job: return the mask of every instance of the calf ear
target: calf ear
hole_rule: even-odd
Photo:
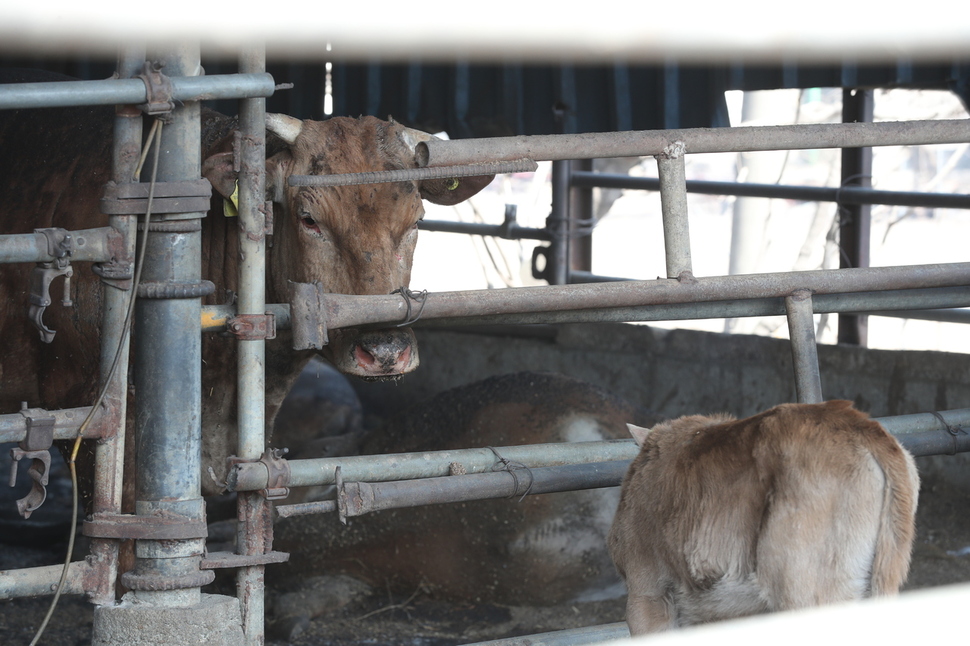
[[[493,180],[493,175],[453,178],[428,180],[422,181],[419,186],[421,197],[435,204],[450,206],[466,200],[479,192]]]
[[[234,191],[238,173],[234,170],[233,153],[229,152],[214,154],[202,163],[202,175],[209,181],[213,188],[225,198],[230,198]]]
[[[628,429],[639,447],[643,447],[645,441],[652,429],[642,427],[628,423],[627,425]]]

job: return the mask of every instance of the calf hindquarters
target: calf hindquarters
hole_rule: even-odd
[[[628,622],[634,634],[775,610],[783,610],[898,591],[908,569],[918,484],[914,461],[883,428],[843,401],[814,405],[783,405],[748,419],[688,417],[661,424],[651,430],[639,429],[641,449],[624,482],[620,505],[610,535],[610,552],[628,587]]]

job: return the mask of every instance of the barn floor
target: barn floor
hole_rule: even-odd
[[[351,600],[344,605],[327,599],[323,581],[316,585],[288,591],[271,591],[267,607],[328,608],[309,621],[293,619],[269,623],[268,646],[299,645],[329,646],[372,645],[450,646],[509,636],[531,634],[559,629],[622,621],[623,612],[621,600],[568,604],[554,609],[447,603],[420,589],[408,598],[392,598],[380,591],[365,593],[348,587],[340,597]],[[922,485],[918,518],[918,535],[907,590],[970,580],[970,497],[942,481],[926,477]],[[41,643],[74,646],[90,644],[92,620],[91,606],[79,597],[62,598]],[[60,559],[64,545],[25,540],[26,536],[7,522],[0,526],[0,570],[53,563]],[[26,645],[41,622],[49,606],[49,598],[0,601],[0,643]]]

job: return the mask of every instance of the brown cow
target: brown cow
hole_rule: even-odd
[[[741,421],[728,416],[687,416],[646,429],[630,426],[641,450],[625,477],[619,506],[609,537],[610,552],[628,587],[627,620],[633,635],[723,619],[897,592],[909,569],[919,482],[914,460],[889,433],[847,401],[832,401],[820,404],[785,404]]]
[[[418,222],[424,213],[422,198],[441,204],[455,204],[480,191],[492,177],[463,178],[457,185],[441,180],[329,188],[287,187],[287,176],[413,168],[413,145],[430,135],[371,117],[303,121],[280,115],[267,115],[267,198],[274,202],[272,247],[268,250],[266,299],[270,304],[288,301],[288,282],[320,282],[328,292],[381,295],[408,285]],[[108,219],[100,213],[99,198],[109,177],[113,109],[107,108],[0,111],[0,209],[0,233],[26,233],[43,226],[73,230],[103,226]],[[50,306],[44,315],[46,326],[57,331],[52,343],[43,344],[25,318],[30,266],[4,266],[0,278],[0,302],[6,303],[0,321],[0,412],[16,412],[21,401],[50,410],[92,404],[99,361],[100,283],[84,263],[77,263],[72,284],[73,307]],[[223,195],[231,194],[234,178],[230,154],[237,120],[205,109],[202,115],[203,172],[214,186],[212,209],[203,222],[202,278],[215,282],[217,299],[237,288],[238,222],[222,215]],[[226,456],[236,450],[236,417],[235,341],[207,334],[203,343],[203,462],[223,478]],[[342,372],[368,378],[393,378],[414,369],[419,361],[413,333],[404,327],[387,330],[333,330],[324,355]],[[268,429],[285,394],[313,353],[293,351],[287,332],[267,344],[266,372]],[[5,78],[7,82],[64,78],[58,77]],[[203,477],[205,493],[214,493],[214,483]]]

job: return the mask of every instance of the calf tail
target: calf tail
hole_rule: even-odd
[[[918,473],[912,456],[899,445],[898,441],[880,427],[884,436],[877,441],[871,442],[869,449],[885,475],[885,484],[880,525],[877,536],[871,574],[870,587],[872,596],[896,594],[908,575],[915,530],[915,516],[919,487]]]

